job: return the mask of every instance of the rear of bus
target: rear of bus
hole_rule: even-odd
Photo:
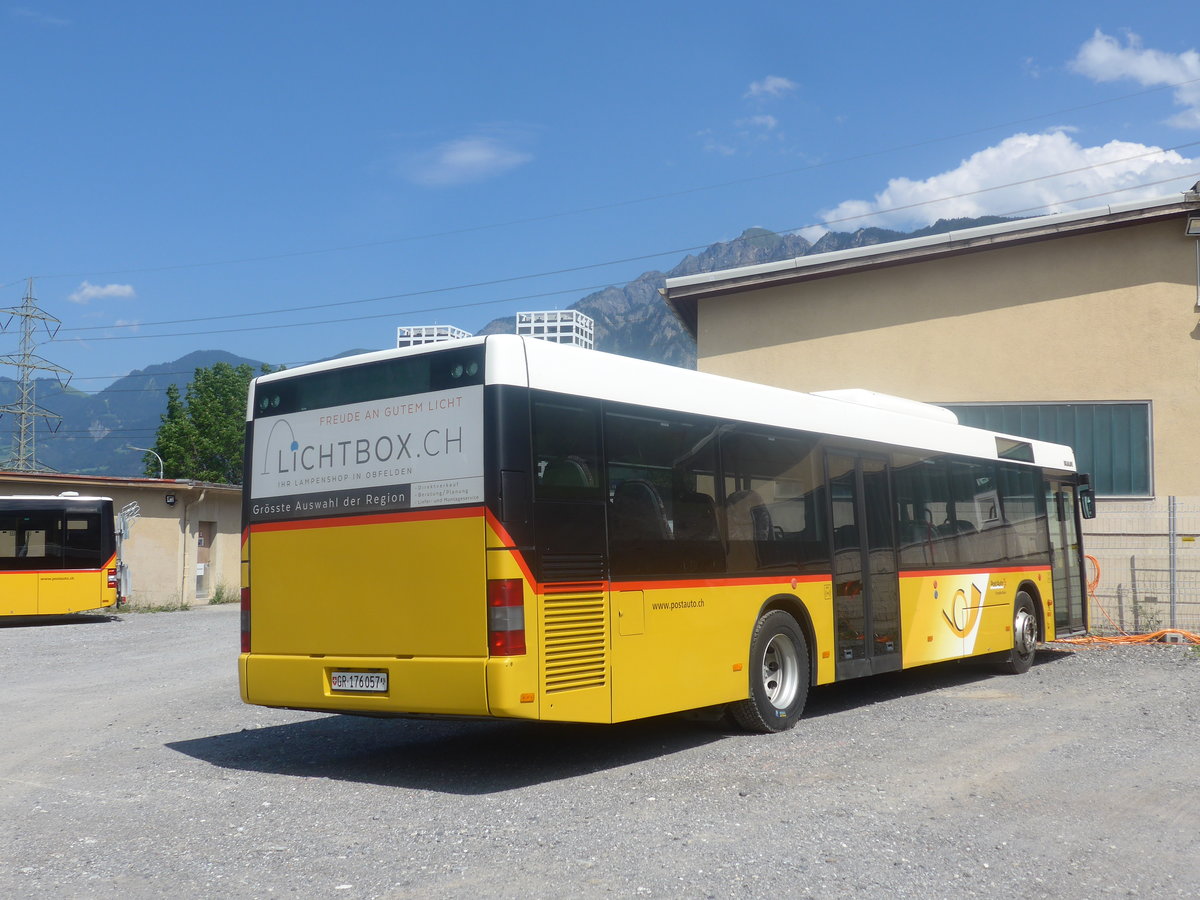
[[[479,338],[440,349],[383,352],[262,376],[251,385],[248,408],[243,525],[243,625],[239,674],[243,701],[259,705],[373,715],[437,714],[496,715],[496,698],[489,703],[488,535],[492,535],[485,510],[485,427],[484,340]],[[525,584],[515,564],[506,583],[519,608]],[[493,641],[505,642],[507,625],[493,613]],[[507,663],[502,654],[525,649],[499,646],[492,668]],[[508,618],[519,626],[520,609]]]
[[[0,496],[0,616],[62,615],[114,606],[118,601],[118,556],[114,530],[113,501],[105,497],[81,497],[71,492],[58,497]]]

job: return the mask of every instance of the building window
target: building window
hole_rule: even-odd
[[[1064,444],[1074,447],[1078,471],[1090,474],[1096,494],[1111,497],[1149,497],[1153,492],[1151,441],[1151,411],[1149,402],[1110,402],[1112,403],[942,404],[957,415],[961,423],[1018,436]]]

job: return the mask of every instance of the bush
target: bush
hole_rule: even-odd
[[[240,592],[237,588],[221,583],[215,587],[208,601],[209,605],[227,604],[240,602]]]

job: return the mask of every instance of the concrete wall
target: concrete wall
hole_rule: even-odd
[[[131,572],[131,601],[143,605],[167,605],[179,602],[190,604],[206,601],[220,584],[236,594],[240,585],[240,492],[198,487],[182,490],[176,488],[110,493],[114,500],[137,499],[142,514],[132,526],[124,555]],[[197,591],[198,530],[200,522],[216,522],[217,530],[208,571],[201,582],[201,592]],[[169,493],[177,497],[174,506],[168,506],[164,500]],[[125,503],[116,503],[118,509]]]
[[[1200,419],[1200,317],[1196,310],[1196,240],[1185,236],[1181,219],[1097,231],[700,300],[699,312],[698,369],[804,391],[860,387],[936,403],[986,401],[998,402],[1148,400],[1152,402],[1155,493],[1200,496],[1200,472],[1192,461],[1196,424]]]

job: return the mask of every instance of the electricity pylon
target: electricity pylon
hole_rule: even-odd
[[[7,314],[8,318],[0,330],[7,331],[14,318],[21,319],[21,335],[20,348],[17,354],[0,355],[0,363],[18,367],[18,402],[0,406],[0,416],[11,414],[17,418],[17,438],[3,467],[11,471],[46,471],[49,467],[38,464],[36,457],[36,420],[41,419],[47,422],[54,421],[56,430],[62,417],[36,404],[33,374],[39,371],[54,372],[63,388],[70,380],[71,372],[33,353],[37,346],[35,342],[36,323],[41,322],[49,339],[53,339],[61,326],[61,321],[38,307],[33,296],[33,279],[29,278],[21,307],[0,309],[0,315]]]

